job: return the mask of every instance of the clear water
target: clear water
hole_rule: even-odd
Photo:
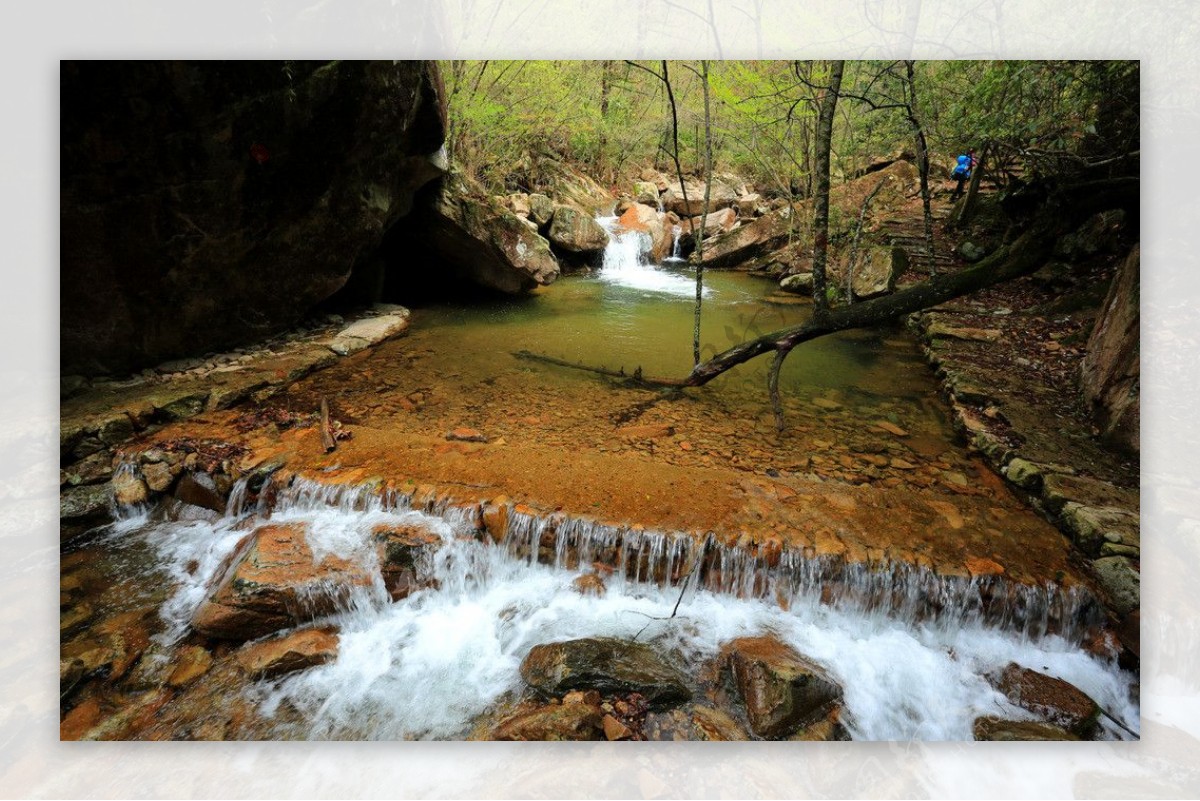
[[[409,340],[456,344],[456,367],[466,372],[492,372],[511,353],[523,350],[590,365],[632,370],[640,365],[647,376],[684,377],[691,369],[696,274],[685,264],[648,265],[631,262],[628,252],[609,258],[613,251],[623,251],[628,243],[618,242],[605,254],[606,265],[594,275],[566,276],[531,297],[498,300],[472,305],[442,304],[416,310]],[[851,396],[914,400],[936,396],[936,389],[915,345],[899,330],[842,332],[805,343],[790,354],[781,373],[781,389],[785,395],[832,391]],[[756,336],[804,323],[812,307],[787,296],[776,303],[774,282],[730,271],[707,271],[701,330],[701,356],[705,359]],[[762,405],[769,357],[760,357],[718,378],[706,391],[752,393],[755,406]],[[634,238],[644,236],[635,232],[621,236]]]

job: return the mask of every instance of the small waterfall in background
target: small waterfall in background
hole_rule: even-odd
[[[682,262],[681,249],[681,239],[682,229],[680,225],[674,225],[672,229],[673,240],[672,251],[670,256],[664,261],[675,262]]]
[[[695,292],[695,282],[693,277],[664,269],[649,262],[652,243],[649,233],[638,231],[626,231],[619,225],[617,216],[602,216],[595,219],[609,233],[610,241],[603,254],[600,279],[606,282],[641,290],[694,298]],[[677,231],[672,258],[667,261],[682,262],[675,256],[679,247]],[[711,295],[708,287],[704,289],[704,297]]]

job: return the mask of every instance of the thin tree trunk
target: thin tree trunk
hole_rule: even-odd
[[[828,227],[830,180],[830,162],[832,131],[838,96],[844,68],[844,60],[832,61],[829,84],[820,105],[816,136],[816,181],[814,202],[813,243],[813,271],[814,319],[821,319],[828,315],[829,301],[826,291],[826,270],[828,255]]]
[[[663,59],[661,63],[663,71],[661,79],[665,85],[671,110],[673,148],[672,156],[684,203],[685,211],[690,207],[680,161],[679,156],[678,122],[677,109],[669,76],[667,61]]]
[[[697,249],[693,347],[694,365],[700,364],[700,339],[704,268],[703,257],[704,236],[709,210],[712,180],[712,140],[707,60],[701,60],[701,67],[704,104],[705,146],[705,188],[699,230],[696,234]]]
[[[605,60],[601,62],[600,101],[600,121],[598,143],[598,165],[609,169],[608,179],[612,179],[612,170],[608,160],[606,131],[608,120],[609,101],[611,89],[611,74],[613,61]]]
[[[914,60],[905,60],[908,94],[907,104],[908,120],[913,130],[916,143],[920,185],[923,209],[926,247],[929,273],[933,276],[937,274],[935,255],[929,181],[929,159],[926,138],[917,113],[917,98],[914,73]]]

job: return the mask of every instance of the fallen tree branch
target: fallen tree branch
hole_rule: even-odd
[[[580,363],[575,363],[542,354],[537,354],[524,349],[511,353],[515,358],[546,363],[558,366],[581,370],[615,378],[640,378],[641,368],[636,368],[633,377],[626,373],[623,367],[618,370],[613,370],[608,368],[591,366]]]

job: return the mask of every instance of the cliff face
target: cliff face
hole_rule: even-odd
[[[354,269],[377,251],[385,232],[411,209],[415,191],[444,172],[439,153],[447,127],[444,91],[434,62],[64,62],[61,69],[61,363],[62,373],[120,373],[170,358],[226,348],[283,329],[344,285]]]

